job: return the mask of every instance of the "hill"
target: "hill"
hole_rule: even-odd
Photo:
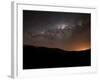
[[[51,48],[41,47],[37,47],[26,45],[24,45],[23,48],[23,69],[31,69],[46,68],[65,67],[69,67],[84,66],[90,66],[91,64],[91,51],[90,49],[82,51],[66,51],[56,48]]]

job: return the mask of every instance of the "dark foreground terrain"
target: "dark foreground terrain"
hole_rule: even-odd
[[[24,46],[23,49],[23,69],[31,69],[46,68],[51,68],[64,67],[68,67],[83,66],[90,66],[91,64],[91,50],[89,49],[90,50],[80,51],[65,51],[60,49],[54,48],[37,47],[29,46]]]

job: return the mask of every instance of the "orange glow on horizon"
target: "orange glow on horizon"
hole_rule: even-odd
[[[82,46],[84,45],[80,46],[77,45],[68,49],[66,47],[65,50],[70,51],[82,51],[87,50],[91,48],[89,44],[88,46],[86,45]]]
[[[87,50],[91,48],[91,45],[89,44],[83,43],[85,44],[82,43],[78,45],[77,44],[71,45],[70,48],[67,49],[66,47],[66,50],[75,51],[82,51]],[[72,47],[71,48],[71,46],[72,46]]]
[[[74,50],[76,51],[82,51],[90,49],[91,48],[81,48],[79,49]]]

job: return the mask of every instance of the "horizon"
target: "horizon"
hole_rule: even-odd
[[[55,48],[51,47],[53,48],[43,46],[39,46],[27,45],[23,45],[23,47],[31,47],[40,48],[44,48],[53,49],[57,49],[65,51],[78,51],[76,52],[80,51],[84,51],[91,50],[91,48],[82,49],[78,50],[66,50],[59,48]]]

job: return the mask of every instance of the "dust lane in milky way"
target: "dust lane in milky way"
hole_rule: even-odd
[[[91,36],[90,28],[91,24],[90,22],[91,14],[87,13],[76,13],[60,12],[55,12],[39,11],[23,10],[23,44],[26,45],[41,46],[53,48],[58,48],[70,51],[74,50],[78,50],[89,49],[91,46],[91,42],[90,38],[91,40],[90,34]]]

